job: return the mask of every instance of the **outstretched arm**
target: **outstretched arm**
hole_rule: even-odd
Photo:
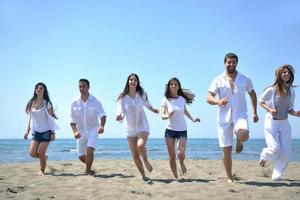
[[[160,113],[162,119],[165,120],[170,118],[171,116],[172,118],[172,114],[173,115],[175,111],[173,111],[170,113],[169,114],[167,110],[164,105],[163,107],[162,105]]]
[[[294,111],[293,109],[288,112],[288,113],[294,116],[300,117],[300,110],[298,111]]]
[[[193,118],[189,112],[186,108],[186,105],[184,108],[184,112],[185,116],[186,116],[193,122],[200,122],[200,119],[198,118]]]
[[[27,129],[24,135],[24,139],[27,140],[28,138],[29,133],[31,128],[30,129],[31,116],[32,115],[30,115],[28,124]]]
[[[257,113],[257,96],[255,91],[253,89],[252,91],[248,93],[251,99],[251,101],[253,112],[253,119],[254,123],[258,122],[259,120]]]

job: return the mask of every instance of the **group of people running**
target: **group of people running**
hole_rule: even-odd
[[[176,159],[178,158],[182,174],[186,174],[187,170],[184,160],[187,141],[187,127],[185,116],[193,122],[200,122],[200,119],[191,115],[186,106],[194,101],[195,96],[189,89],[183,89],[178,78],[174,77],[169,80],[166,86],[160,109],[156,109],[150,104],[147,94],[140,84],[139,76],[133,73],[128,76],[124,89],[117,99],[117,110],[116,121],[122,122],[125,118],[125,131],[134,162],[143,180],[148,181],[144,167],[150,172],[154,169],[148,159],[146,145],[150,131],[149,126],[144,110],[144,106],[154,113],[160,115],[162,119],[168,121],[165,132],[165,140],[169,156],[169,163],[174,179],[178,179]],[[257,107],[257,97],[251,80],[236,70],[238,62],[238,56],[232,52],[225,55],[224,62],[225,71],[213,80],[208,91],[207,102],[212,105],[218,105],[217,125],[219,145],[223,150],[223,162],[228,180],[228,182],[233,182],[234,178],[232,174],[232,157],[233,135],[236,134],[236,153],[242,152],[244,142],[248,140],[249,136],[246,96],[246,92],[249,94],[252,106],[254,123],[258,122]],[[276,181],[281,179],[286,168],[291,158],[291,129],[288,119],[288,114],[300,117],[300,112],[293,109],[295,94],[293,87],[294,75],[294,68],[290,65],[283,65],[276,69],[274,83],[265,89],[259,100],[259,104],[267,111],[264,123],[264,131],[267,147],[262,150],[259,163],[263,168],[268,160],[275,160],[274,169],[271,178]],[[70,108],[70,125],[77,142],[77,149],[79,158],[86,166],[85,174],[94,176],[95,172],[92,167],[98,134],[103,134],[106,121],[106,115],[100,101],[89,93],[90,85],[88,79],[80,79],[78,83],[80,96],[74,99]],[[35,85],[33,97],[26,104],[26,113],[30,115],[28,127],[23,138],[27,139],[30,132],[32,133],[32,139],[29,150],[31,156],[40,159],[40,174],[44,176],[47,162],[46,151],[50,141],[55,140],[55,131],[59,128],[55,121],[56,118],[46,85],[40,82]]]

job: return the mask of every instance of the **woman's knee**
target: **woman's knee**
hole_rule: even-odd
[[[38,154],[36,151],[35,151],[30,151],[30,156],[35,158],[40,156]]]
[[[145,144],[138,144],[137,148],[138,152],[144,152],[146,149],[144,145]]]
[[[179,152],[178,154],[178,158],[181,162],[182,161],[185,159],[185,153],[183,152]]]

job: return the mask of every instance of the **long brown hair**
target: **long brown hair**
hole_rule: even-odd
[[[137,85],[136,90],[141,97],[143,97],[144,94],[145,96],[145,100],[149,99],[147,97],[147,95],[142,87],[141,87],[139,78],[137,74],[133,73],[131,73],[127,78],[127,80],[124,88],[122,93],[119,96],[117,100],[117,101],[121,98],[125,96],[129,93],[129,81],[132,76],[134,76],[137,80]]]
[[[289,87],[295,87],[293,86],[294,76],[294,70],[292,66],[287,64],[286,64],[277,68],[275,72],[275,80],[272,86],[277,90],[280,96],[284,96],[288,94],[286,88]],[[287,83],[286,85],[282,80],[281,76],[284,69],[288,69],[288,70],[290,74],[290,78]]]
[[[34,88],[33,96],[32,97],[28,102],[25,109],[25,111],[28,115],[31,111],[33,103],[37,98],[36,90],[38,86],[42,86],[44,88],[43,99],[46,100],[46,106],[49,103],[52,107],[52,102],[51,102],[47,88],[45,84],[41,82],[40,82],[36,84]],[[57,119],[57,117],[54,112],[53,110],[53,117]]]
[[[171,91],[170,89],[170,85],[172,81],[176,81],[177,82],[179,87],[178,90],[177,94],[181,96],[186,100],[187,104],[191,104],[195,99],[195,94],[194,94],[188,89],[183,89],[181,86],[181,84],[178,78],[174,77],[172,78],[168,81],[168,82],[165,87],[165,96],[167,99],[171,99],[172,97]]]

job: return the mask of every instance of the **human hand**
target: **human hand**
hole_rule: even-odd
[[[123,118],[122,114],[120,114],[116,116],[116,121],[122,122],[120,121],[122,121],[124,117]]]
[[[176,111],[174,109],[173,111],[168,113],[168,118],[171,118],[174,114]]]
[[[228,101],[228,97],[223,98],[218,100],[218,105],[224,107],[226,106],[229,100]]]
[[[200,118],[195,118],[191,121],[196,122],[200,122],[201,121]]]
[[[74,134],[74,138],[77,139],[78,139],[82,136],[81,135],[77,130]]]
[[[159,110],[154,108],[153,107],[152,112],[153,112],[157,114],[159,113]]]
[[[259,118],[257,114],[253,114],[253,119],[254,123],[257,123],[259,120]]]
[[[276,116],[275,115],[277,111],[276,109],[269,109],[268,112],[271,113],[272,116]]]
[[[29,132],[25,132],[24,137],[25,140],[29,139],[28,138]]]
[[[50,137],[50,141],[54,141],[56,138],[56,133],[54,132],[52,132]]]
[[[300,110],[295,112],[295,116],[300,117]]]
[[[98,129],[98,133],[101,134],[105,133],[104,132],[104,127],[101,125]]]

